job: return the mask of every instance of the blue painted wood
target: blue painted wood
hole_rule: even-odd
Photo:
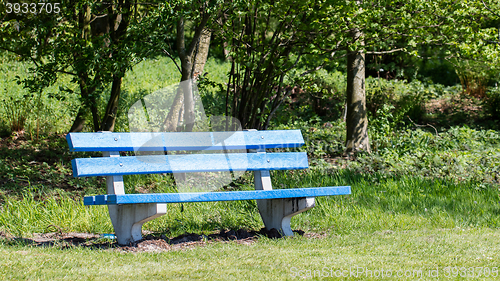
[[[221,154],[217,153],[207,154],[162,155],[144,156],[114,157],[82,158],[72,159],[73,173],[74,177],[103,176],[138,174],[165,173],[207,172],[226,171],[241,171],[274,170],[305,169],[309,167],[306,152],[283,152],[281,153],[235,153]]]
[[[303,188],[266,190],[244,191],[214,192],[186,193],[170,193],[148,194],[103,195],[85,197],[84,200],[85,205],[102,205],[125,204],[152,203],[180,203],[199,202],[222,201],[252,200],[261,199],[299,198],[339,195],[346,195],[351,194],[350,186],[338,186],[336,187]]]
[[[113,133],[109,132],[87,133],[70,133],[66,136],[70,151],[161,151],[188,150],[220,150],[243,149],[276,148],[288,148],[299,147],[305,144],[300,130],[270,130],[268,131],[248,131],[226,132],[176,132],[154,133],[141,133],[137,132],[127,133]]]
[[[84,198],[84,205],[96,205],[95,203],[96,199],[96,196],[87,196],[85,197]],[[107,196],[105,195],[98,195],[101,196]],[[106,201],[105,199],[104,201]]]

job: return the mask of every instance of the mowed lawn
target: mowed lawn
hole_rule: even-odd
[[[498,268],[500,264],[500,231],[485,228],[473,229],[452,228],[454,229],[425,229],[409,231],[382,231],[344,235],[329,235],[317,238],[298,237],[282,239],[261,238],[255,243],[248,245],[226,242],[207,243],[207,246],[159,253],[126,253],[115,250],[96,250],[81,248],[62,249],[58,247],[40,248],[12,244],[0,246],[0,276],[7,280],[182,280],[196,279],[217,280],[295,280],[333,278],[352,280],[439,280],[475,279],[488,280],[498,280]]]

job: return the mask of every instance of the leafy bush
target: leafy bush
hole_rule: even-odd
[[[279,130],[300,129],[304,138],[305,146],[298,149],[300,151],[308,152],[308,156],[312,157],[312,162],[317,163],[321,158],[338,156],[342,154],[344,150],[344,129],[345,125],[339,118],[337,122],[327,122],[323,123],[319,117],[306,121],[297,120],[292,123],[278,125],[272,128],[273,129]]]
[[[70,128],[72,120],[80,103],[78,99],[78,95],[74,91],[76,85],[70,82],[70,77],[66,76],[62,76],[56,84],[46,88],[42,91],[34,94],[21,86],[20,81],[27,78],[31,75],[29,63],[22,63],[15,60],[15,57],[7,56],[0,57],[0,91],[2,94],[0,101],[0,118],[4,133],[6,127],[11,131],[25,131],[32,135],[37,134],[45,134],[51,132],[59,133],[66,132]]]
[[[486,113],[488,114],[491,119],[498,121],[500,121],[500,87],[496,86],[489,89],[488,93],[487,91],[487,96],[485,100],[483,105],[485,108]]]
[[[345,103],[346,77],[338,71],[327,72],[324,68],[303,77],[294,73],[290,74],[293,78],[293,85],[296,85],[297,89],[292,95],[292,99],[296,100],[293,102],[300,104],[299,111],[299,115],[305,116],[310,115],[314,115],[324,117],[328,119],[337,119],[341,117]],[[308,109],[310,110],[309,112],[305,111]]]
[[[428,131],[414,128],[394,131],[388,134],[383,134],[376,132],[371,132],[373,154],[360,156],[355,162],[347,162],[347,166],[360,172],[381,172],[389,175],[402,174],[420,175],[427,178],[437,178],[455,181],[472,181],[478,184],[478,187],[483,187],[500,184],[500,132],[492,130],[476,130],[465,126],[461,127],[453,127],[438,134],[432,130]]]
[[[455,87],[445,87],[439,84],[433,84],[423,83],[417,80],[411,82],[396,80],[388,80],[369,77],[366,81],[366,88],[367,108],[373,120],[378,118],[380,114],[386,114],[391,113],[389,120],[392,125],[396,126],[411,123],[407,117],[416,122],[423,120],[426,114],[425,105],[428,100],[439,98],[447,94],[457,94]],[[389,110],[385,106],[389,105]],[[386,116],[381,117],[386,119]]]

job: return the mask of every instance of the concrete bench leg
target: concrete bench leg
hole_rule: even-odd
[[[257,200],[259,211],[267,230],[274,228],[278,230],[283,236],[294,236],[290,224],[291,218],[296,215],[312,208],[315,206],[315,200],[314,196],[309,198],[301,198],[279,199]]]
[[[125,245],[142,239],[142,225],[146,222],[166,214],[166,204],[148,203],[150,204],[137,204],[115,205],[109,205],[108,209],[115,232],[118,244]]]
[[[257,200],[259,211],[267,230],[271,230],[273,228],[277,229],[283,236],[294,236],[290,224],[291,218],[296,215],[315,207],[315,200],[314,196],[309,198],[300,198],[278,199],[267,199]],[[269,171],[264,170],[262,171],[254,171],[255,189],[258,190],[272,190],[272,185]]]

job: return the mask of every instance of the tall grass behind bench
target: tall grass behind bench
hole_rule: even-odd
[[[500,207],[498,190],[490,188],[477,188],[473,182],[455,183],[443,180],[433,180],[411,175],[388,177],[382,174],[364,175],[347,170],[333,170],[313,168],[307,171],[283,171],[273,173],[273,185],[278,188],[308,187],[350,185],[352,189],[352,195],[316,198],[316,207],[292,219],[292,228],[315,232],[327,232],[333,234],[369,233],[386,230],[405,230],[479,227],[496,228],[500,227]],[[18,200],[5,196],[0,215],[0,230],[16,235],[29,235],[36,232],[52,232],[60,230],[67,232],[109,233],[113,231],[105,206],[84,206],[81,200],[74,200],[65,195],[49,197],[45,200],[34,200],[34,194],[28,193]],[[182,204],[167,204],[167,215],[147,223],[143,229],[172,236],[189,232],[200,233],[208,233],[225,229],[260,229],[263,225],[259,216],[255,201],[231,201]],[[248,180],[237,189],[248,190],[253,189],[251,176],[247,175]]]
[[[31,236],[32,233],[63,232],[73,232],[106,233],[112,231],[112,226],[107,212],[107,208],[103,206],[98,206],[94,208],[85,207],[80,200],[75,200],[66,195],[62,195],[58,198],[54,196],[47,197],[45,200],[35,200],[35,193],[26,193],[22,198],[18,199],[14,197],[6,197],[1,207],[0,222],[0,230],[16,236]]]
[[[348,170],[333,170],[314,168],[307,172],[276,172],[273,180],[275,185],[304,187],[309,186],[328,186],[351,185],[352,194],[348,196],[322,197],[317,199],[317,207],[295,218],[295,226],[318,231],[329,229],[336,233],[370,232],[389,229],[394,230],[404,230],[426,228],[483,227],[500,228],[500,193],[498,189],[488,188],[482,188],[473,181],[456,182],[440,179],[430,179],[419,176],[406,175],[390,176],[381,173],[369,174],[362,174]]]

